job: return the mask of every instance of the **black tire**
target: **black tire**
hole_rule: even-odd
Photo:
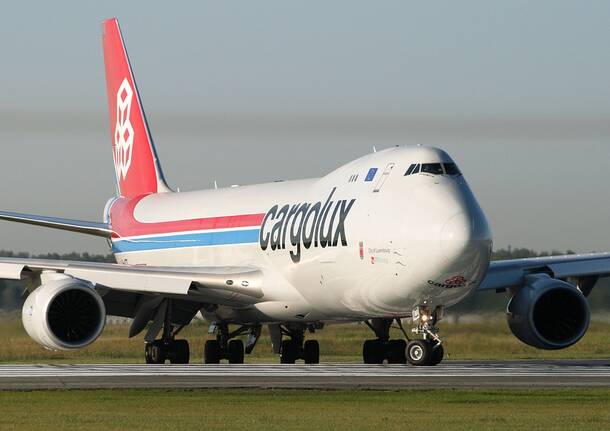
[[[281,344],[281,349],[280,362],[283,364],[294,364],[297,358],[297,344],[292,340],[284,340]]]
[[[365,364],[382,364],[384,359],[384,352],[383,345],[381,341],[377,339],[373,340],[366,340],[363,345],[363,360]]]
[[[304,362],[307,364],[319,364],[319,360],[320,352],[319,344],[317,340],[307,340],[304,344]]]
[[[440,364],[443,359],[444,355],[444,349],[442,344],[438,344],[432,343],[431,346],[435,346],[432,349],[429,365],[434,366]]]
[[[216,364],[220,363],[220,359],[221,353],[220,343],[216,340],[206,340],[204,347],[204,364]]]
[[[169,359],[171,364],[188,364],[190,357],[190,350],[189,345],[187,340],[173,340],[170,345]]]
[[[432,348],[430,343],[425,340],[414,340],[409,342],[407,346],[407,359],[409,363],[413,365],[420,366],[428,365],[430,362],[431,352]]]
[[[398,339],[388,341],[387,350],[388,363],[393,364],[407,364],[406,350],[407,346],[406,340]]]
[[[239,339],[229,340],[228,347],[228,359],[230,364],[244,364],[244,346],[242,340]]]
[[[166,347],[161,340],[157,340],[151,343],[150,350],[150,359],[152,364],[164,364],[167,358],[167,354]]]
[[[151,364],[153,363],[152,358],[152,347],[153,343],[148,343],[148,341],[145,345],[145,360],[146,364]]]

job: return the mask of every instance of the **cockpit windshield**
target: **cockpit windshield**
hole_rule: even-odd
[[[411,164],[407,170],[404,175],[406,176],[421,173],[432,175],[441,175],[458,176],[462,174],[459,169],[455,163],[424,163],[422,164]]]
[[[445,170],[445,174],[455,176],[457,175],[461,175],[461,173],[459,169],[455,163],[444,163],[443,165]]]
[[[422,164],[421,171],[423,173],[431,174],[436,175],[442,175],[444,172],[441,164],[439,163],[429,163],[425,164]]]

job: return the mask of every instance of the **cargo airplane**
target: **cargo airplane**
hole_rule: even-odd
[[[492,236],[485,216],[460,169],[444,150],[426,147],[397,147],[371,153],[348,163],[320,178],[177,193],[166,184],[116,18],[103,22],[103,47],[117,192],[106,204],[101,223],[1,211],[2,219],[107,238],[117,264],[10,258],[0,259],[0,278],[27,280],[32,289],[23,306],[22,321],[29,335],[44,347],[55,350],[82,348],[94,342],[104,329],[107,315],[130,317],[129,338],[144,332],[146,363],[189,363],[189,341],[177,338],[181,330],[199,316],[209,321],[210,339],[204,344],[204,363],[241,363],[254,349],[264,324],[268,326],[273,348],[282,363],[319,363],[319,343],[310,336],[330,323],[363,322],[372,330],[372,338],[363,342],[364,363],[410,363],[416,365],[437,365],[443,358],[444,347],[437,327],[446,309],[477,291],[490,289],[508,293],[507,319],[513,334],[524,343],[542,349],[563,349],[579,341],[588,329],[590,314],[587,297],[599,278],[610,275],[610,253],[491,262]],[[390,338],[390,327],[401,329],[401,338]]]

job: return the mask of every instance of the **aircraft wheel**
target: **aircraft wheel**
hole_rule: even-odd
[[[228,346],[228,359],[230,364],[244,364],[244,346],[242,340],[235,339],[229,341]]]
[[[430,343],[425,340],[413,340],[407,344],[407,359],[410,364],[418,366],[427,365],[430,363],[431,353],[432,347]]]
[[[307,364],[319,364],[319,356],[320,352],[318,340],[307,340],[304,344],[304,362]]]
[[[166,347],[161,340],[156,340],[149,344],[150,348],[150,358],[151,364],[164,364],[167,357]]]
[[[282,341],[281,347],[281,351],[280,362],[283,364],[294,364],[297,358],[297,343],[290,339]]]
[[[388,363],[393,364],[406,364],[407,360],[406,353],[407,344],[405,340],[401,339],[397,339],[393,340],[390,340],[387,347],[388,349]]]
[[[221,352],[220,343],[216,340],[206,340],[204,347],[204,364],[218,364],[220,361]]]
[[[439,364],[442,360],[444,356],[444,349],[442,344],[438,345],[437,345],[432,348],[431,356],[429,365],[434,366]]]
[[[190,351],[189,344],[187,340],[173,340],[169,346],[169,358],[171,364],[188,364],[190,357]]]
[[[152,364],[152,343],[148,343],[148,341],[145,345],[145,360],[146,364]]]
[[[372,340],[366,340],[363,345],[363,360],[365,364],[382,364],[384,357],[383,345],[381,341],[377,339]]]

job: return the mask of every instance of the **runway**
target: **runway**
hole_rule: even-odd
[[[56,365],[0,365],[0,390],[15,389],[110,388],[352,388],[395,389],[449,387],[459,388],[478,387],[540,387],[610,387],[610,360],[596,360],[592,361],[508,361],[498,362],[476,361],[448,361],[436,367],[417,367],[406,365],[371,365],[349,364],[291,365],[268,364],[222,365]]]

